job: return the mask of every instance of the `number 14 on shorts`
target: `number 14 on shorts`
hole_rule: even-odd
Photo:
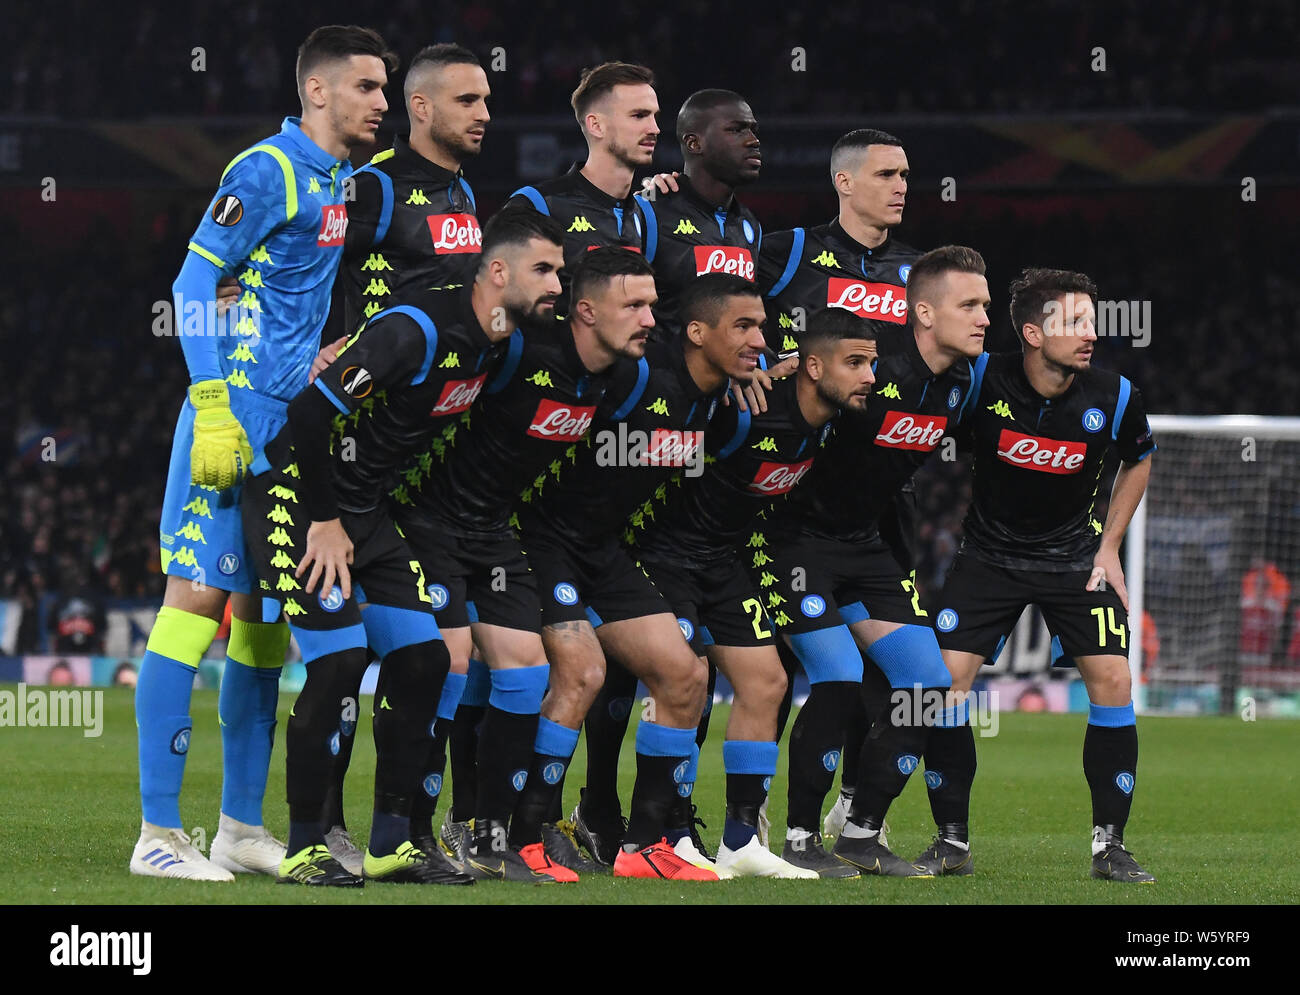
[[[1098,647],[1106,648],[1108,635],[1116,635],[1119,639],[1119,647],[1127,650],[1127,627],[1122,621],[1117,621],[1115,610],[1113,606],[1099,606],[1091,610],[1091,614],[1097,618],[1098,632]]]

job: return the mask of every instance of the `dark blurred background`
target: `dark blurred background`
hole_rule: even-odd
[[[187,380],[178,344],[152,334],[155,302],[167,301],[189,238],[227,160],[299,111],[292,73],[296,46],[319,23],[363,23],[379,30],[404,60],[388,91],[391,108],[379,149],[404,127],[400,80],[411,55],[427,43],[455,40],[476,50],[490,73],[493,118],[481,157],[465,166],[485,217],[519,184],[562,172],[584,149],[567,101],[582,68],[615,57],[654,67],[662,110],[659,169],[680,164],[672,127],[681,98],[703,86],[733,87],[748,97],[763,127],[765,176],[744,198],[770,231],[828,221],[836,211],[827,168],[831,142],[852,127],[880,126],[903,139],[913,172],[901,239],[923,249],[954,241],[980,248],[989,262],[995,326],[989,349],[1016,347],[1006,313],[1007,282],[1026,264],[1080,268],[1095,277],[1104,299],[1150,302],[1150,343],[1103,338],[1095,360],[1140,384],[1151,412],[1297,414],[1300,227],[1300,6],[1293,2],[1223,3],[1128,0],[1095,4],[979,2],[759,5],[428,2],[200,5],[19,2],[5,5],[11,40],[0,74],[0,249],[4,278],[0,328],[9,398],[0,411],[5,471],[0,487],[0,594],[15,610],[0,627],[8,652],[32,652],[79,630],[102,642],[102,605],[148,604],[161,597],[156,528],[173,425]],[[942,467],[928,475],[925,582],[940,575],[956,543],[964,502],[960,475]],[[60,628],[61,605],[85,600],[80,616]]]

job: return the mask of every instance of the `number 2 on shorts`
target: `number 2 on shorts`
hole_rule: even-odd
[[[761,639],[771,638],[771,632],[762,626],[763,612],[761,602],[757,599],[751,598],[742,602],[742,609],[747,613],[752,612],[753,616],[751,620],[756,638]]]

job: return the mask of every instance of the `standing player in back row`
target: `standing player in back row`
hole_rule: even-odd
[[[997,655],[1027,603],[1037,604],[1065,654],[1077,663],[1091,702],[1082,760],[1092,799],[1092,876],[1131,883],[1155,882],[1122,844],[1136,780],[1138,746],[1128,661],[1127,594],[1119,555],[1120,543],[1149,480],[1154,441],[1138,390],[1124,377],[1092,368],[1096,286],[1086,275],[1059,270],[1029,269],[1011,284],[1011,317],[1022,344],[1022,354],[997,354],[988,358],[979,393],[972,397],[972,499],[963,529],[963,541],[945,584],[935,625],[955,697],[948,720],[931,733],[954,741],[943,750],[953,765],[935,772],[927,751],[927,783],[933,773],[965,789],[934,814],[940,832],[924,856],[936,873],[970,873],[968,822],[969,793],[975,770],[975,750],[964,699],[983,661]],[[1114,454],[1120,460],[1104,525],[1093,516],[1101,475]]]
[[[173,292],[191,386],[178,420],[160,526],[163,570],[168,576],[166,593],[142,663],[136,695],[143,825],[129,868],[138,875],[231,881],[231,871],[276,873],[285,848],[264,829],[261,811],[273,739],[279,674],[288,640],[287,626],[264,617],[240,520],[238,485],[254,457],[285,423],[288,402],[307,385],[348,223],[343,188],[351,149],[371,144],[387,106],[382,90],[396,62],[377,32],[354,26],[327,26],[314,30],[299,49],[296,72],[303,118],[286,118],[280,132],[238,155],[226,169],[216,196],[194,235]],[[192,846],[181,828],[179,797],[191,730],[189,703],[196,666],[214,637],[229,595],[232,607],[231,632],[219,703],[223,742],[223,811],[210,862]],[[242,286],[231,340],[205,324],[193,327],[193,312],[214,314],[217,281],[237,273]]]
[[[350,206],[348,232],[338,276],[331,323],[343,336],[324,355],[332,361],[348,336],[375,313],[399,303],[414,304],[432,289],[473,284],[483,244],[473,193],[462,173],[462,162],[478,155],[489,116],[486,102],[491,90],[477,56],[457,44],[438,44],[421,49],[408,68],[403,88],[410,129],[408,137],[395,136],[393,148],[380,153],[354,174],[355,199]],[[323,816],[327,842],[334,856],[356,875],[362,874],[362,854],[351,842],[344,816],[342,784],[350,762],[354,736],[342,736],[333,781]],[[453,671],[446,686],[444,710],[456,708],[465,675]],[[420,793],[415,800],[416,816],[431,816],[438,797]]]

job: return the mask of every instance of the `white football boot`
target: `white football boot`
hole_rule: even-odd
[[[724,843],[719,846],[717,864],[719,871],[724,869],[731,872],[734,877],[750,877],[796,879],[819,879],[817,871],[795,866],[763,847],[755,835],[745,846],[735,851],[730,850]]]
[[[233,873],[214,864],[192,845],[188,836],[181,829],[169,829],[142,822],[141,835],[133,851],[129,866],[131,874],[154,877],[227,882],[234,880]]]
[[[274,876],[278,875],[280,864],[286,855],[285,843],[274,838],[264,826],[254,826],[246,824],[222,814],[219,820],[218,832],[213,840],[210,851],[212,863],[233,873],[260,873]]]

